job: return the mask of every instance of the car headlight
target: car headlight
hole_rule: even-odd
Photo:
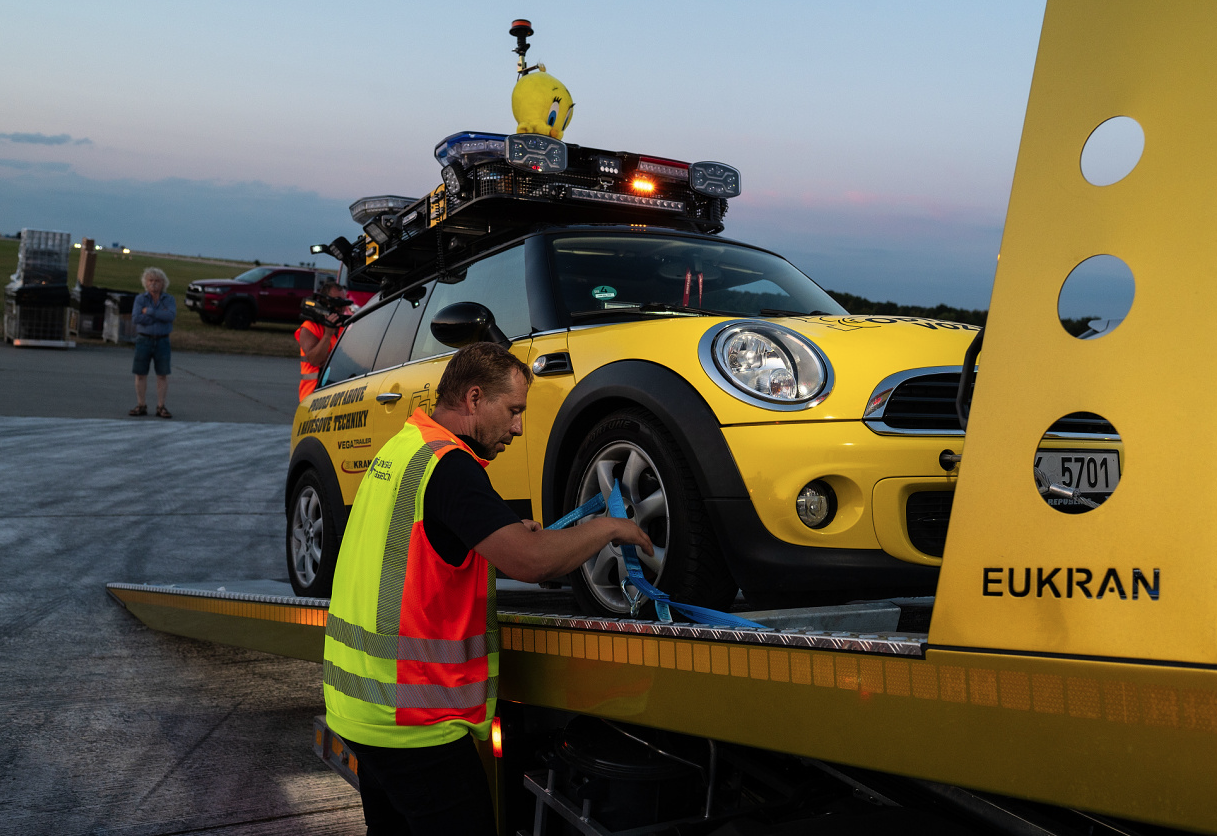
[[[832,370],[827,360],[811,340],[792,330],[772,323],[749,320],[737,320],[715,326],[703,336],[699,349],[703,367],[721,388],[737,397],[765,408],[784,410],[805,409],[822,402],[832,389]]]

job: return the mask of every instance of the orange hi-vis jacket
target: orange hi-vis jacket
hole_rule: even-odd
[[[305,352],[302,346],[300,350],[301,358],[300,364],[301,380],[299,386],[299,399],[302,401],[316,389],[321,368],[310,363],[305,358]],[[295,338],[299,344],[301,330],[307,330],[318,338],[318,340],[324,339],[324,326],[309,320],[303,323],[295,333]],[[338,340],[338,332],[330,336],[330,351],[332,351]]]
[[[471,730],[478,739],[486,739],[496,706],[499,646],[494,567],[472,549],[459,567],[446,563],[430,545],[423,526],[424,492],[441,456],[472,450],[421,410],[416,410],[400,432],[385,444],[365,474],[356,495],[337,562],[325,635],[323,685],[329,726],[341,737],[372,746],[404,748],[438,745],[455,740]]]

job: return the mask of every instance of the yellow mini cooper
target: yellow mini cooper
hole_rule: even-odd
[[[740,589],[755,607],[932,592],[941,560],[963,438],[955,406],[962,365],[976,327],[923,319],[851,316],[811,279],[775,253],[719,237],[728,199],[739,192],[739,172],[719,163],[693,163],[569,146],[546,137],[458,134],[436,148],[445,183],[420,201],[384,195],[355,203],[351,213],[365,231],[353,245],[343,237],[326,246],[354,277],[380,279],[382,292],[350,320],[313,393],[297,408],[286,487],[287,563],[297,594],[327,597],[342,531],[359,483],[379,448],[415,409],[432,410],[436,385],[454,347],[481,339],[498,339],[535,371],[523,432],[488,468],[494,487],[523,517],[549,523],[619,481],[630,515],[651,535],[656,551],[643,565],[654,584],[677,600],[725,609]],[[589,614],[624,615],[630,612],[620,551],[610,545],[568,578],[579,604]],[[1058,482],[1068,442],[1053,442],[1036,462]],[[1108,427],[1060,427],[1062,439],[1103,437]],[[1118,478],[1118,457],[1110,459],[1108,486],[1091,485],[1086,495],[1099,502]]]

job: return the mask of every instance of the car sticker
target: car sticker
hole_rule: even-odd
[[[617,295],[616,289],[610,286],[603,285],[595,287],[592,291],[593,297],[598,300],[609,300],[614,299]]]
[[[951,330],[980,331],[980,326],[976,325],[929,319],[925,318],[896,316],[885,317],[875,316],[847,316],[843,317],[819,317],[818,321],[830,329],[842,331],[855,331],[866,328],[871,328],[900,323],[905,323],[930,330]]]

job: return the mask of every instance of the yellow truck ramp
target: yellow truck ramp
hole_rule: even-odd
[[[499,697],[513,703],[611,719],[684,734],[1175,827],[1217,833],[1217,809],[1211,795],[1217,783],[1217,672],[1200,667],[936,649],[925,633],[855,629],[868,621],[882,628],[894,628],[890,604],[878,603],[847,608],[810,609],[772,619],[785,625],[769,630],[740,630],[636,620],[500,611],[503,651]],[[211,586],[108,584],[110,594],[150,628],[320,662],[328,601],[293,598],[286,584],[248,582]],[[821,629],[834,618],[855,630]]]

